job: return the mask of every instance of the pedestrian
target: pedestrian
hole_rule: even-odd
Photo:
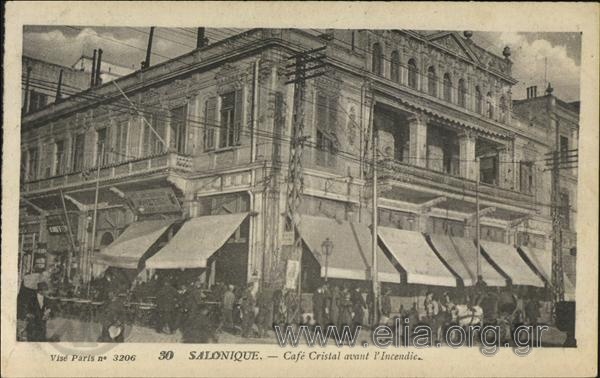
[[[50,317],[52,310],[47,295],[49,288],[47,282],[39,282],[37,285],[36,295],[31,297],[26,311],[26,322],[27,322],[25,330],[27,336],[27,341],[36,342],[43,342],[47,341],[47,321]]]
[[[274,316],[273,317],[273,325],[278,325],[285,324],[287,319],[287,314],[286,316],[287,310],[285,304],[283,290],[279,289],[274,292],[273,297]]]
[[[312,298],[313,312],[313,317],[315,321],[315,325],[319,326],[323,325],[323,316],[325,304],[324,305],[325,299],[322,291],[322,287],[318,287]]]
[[[255,299],[252,292],[250,285],[246,290],[242,299],[241,312],[242,310],[242,337],[246,338],[252,336],[255,322]]]
[[[295,292],[292,290],[287,290],[284,299],[285,303],[286,315],[286,324],[294,324],[297,320],[296,316],[298,303]]]
[[[540,305],[538,301],[533,293],[531,293],[525,305],[525,311],[527,324],[536,328],[538,319],[540,315]]]
[[[124,333],[126,318],[125,304],[123,300],[116,292],[111,290],[107,292],[108,299],[103,306],[103,309],[100,316],[100,320],[102,327],[101,334],[98,341],[103,342],[124,342]]]
[[[208,313],[209,312],[207,306],[202,304],[194,304],[193,308],[190,309],[190,315],[182,325],[182,339],[184,343],[206,343],[210,342],[217,343],[218,341],[215,331],[215,325],[210,320]]]
[[[329,319],[329,324],[336,325],[334,326],[339,326],[339,312],[340,292],[338,286],[333,286],[330,292]]]
[[[222,317],[225,330],[233,330],[233,311],[235,302],[234,285],[228,285],[227,289],[223,295],[221,306]]]
[[[374,325],[375,319],[374,299],[373,290],[372,288],[369,288],[368,292],[367,290],[366,302],[368,313],[368,324],[370,325]]]
[[[176,315],[175,309],[178,293],[176,289],[171,284],[170,279],[165,279],[157,294],[157,311],[158,315],[156,332],[162,332],[172,334],[176,328],[175,314]],[[168,330],[164,330],[166,326]]]
[[[367,307],[361,291],[359,287],[356,287],[354,291],[353,291],[351,295],[352,307],[354,315],[353,318],[353,322],[354,326],[359,326],[363,324],[364,318],[364,311]]]
[[[391,291],[388,287],[384,292],[382,299],[381,307],[382,315],[388,318],[390,317],[392,309],[391,298]]]
[[[353,306],[351,298],[351,294],[346,287],[340,294],[339,308],[340,312],[339,317],[339,323],[340,327],[351,326],[353,321],[353,314],[352,310]]]
[[[257,292],[257,301],[258,313],[256,317],[256,324],[258,329],[259,339],[267,335],[267,331],[272,323],[273,313],[273,303],[271,295],[272,292],[262,288]]]
[[[177,292],[176,305],[174,317],[175,317],[175,329],[179,328],[180,326],[184,324],[189,314],[191,307],[191,299],[190,294],[186,285],[185,284],[181,284]]]

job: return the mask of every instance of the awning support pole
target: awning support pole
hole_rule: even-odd
[[[378,312],[379,308],[378,303],[379,296],[378,287],[377,251],[378,225],[377,177],[377,162],[378,136],[376,130],[374,130],[374,118],[373,116],[375,99],[372,93],[371,111],[370,114],[370,129],[372,133],[373,140],[372,153],[372,171],[373,175],[372,180],[372,205],[373,209],[372,214],[372,273],[373,309],[372,319],[373,321],[373,326],[378,323]]]

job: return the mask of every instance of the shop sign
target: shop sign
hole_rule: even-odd
[[[284,231],[282,235],[282,245],[285,246],[289,246],[294,244],[294,232],[292,231]]]
[[[299,261],[295,260],[287,260],[286,275],[285,288],[290,289],[295,289],[297,285],[300,267]]]
[[[181,211],[180,205],[172,189],[168,188],[160,188],[158,189],[152,189],[132,192],[128,192],[127,195],[132,202],[137,211],[142,214],[151,214],[162,213],[177,212]]]

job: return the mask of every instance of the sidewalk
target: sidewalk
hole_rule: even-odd
[[[102,331],[99,323],[82,321],[73,319],[59,318],[55,318],[48,321],[47,327],[48,331],[48,336],[54,340],[58,340],[68,342],[95,342]],[[172,334],[157,333],[153,328],[136,325],[126,327],[125,334],[125,342],[138,343],[182,343],[182,336],[179,330]],[[226,332],[222,332],[218,335],[220,344],[276,344],[277,340],[274,331],[267,331],[267,336],[262,338],[246,338]],[[566,338],[566,334],[551,326],[550,328],[542,333],[542,346],[547,347],[561,347]],[[371,343],[370,336],[371,332],[370,329],[363,329],[356,345],[361,345],[365,342]]]

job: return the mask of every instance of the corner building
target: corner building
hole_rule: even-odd
[[[481,273],[489,286],[522,286],[540,288],[548,285],[546,265],[534,261],[538,256],[546,261],[551,249],[548,203],[534,193],[548,190],[548,173],[536,170],[539,158],[554,146],[542,143],[533,157],[526,146],[537,143],[537,134],[518,120],[513,108],[510,48],[500,57],[474,44],[470,33],[405,31],[253,29],[162,63],[127,75],[25,116],[22,121],[21,264],[22,272],[57,262],[71,266],[68,275],[87,281],[108,267],[126,270],[132,277],[165,271],[201,279],[210,284],[218,281],[238,285],[257,279],[272,287],[294,286],[295,273],[286,218],[290,140],[292,135],[294,86],[286,83],[290,55],[325,46],[326,74],[307,80],[304,106],[303,192],[297,229],[302,239],[302,291],[311,292],[326,277],[331,284],[369,287],[371,278],[371,245],[373,142],[377,138],[378,210],[378,280],[387,287],[405,308],[430,288],[445,290],[472,286],[476,280],[476,197],[479,192],[482,250]],[[534,236],[536,253],[520,248],[523,232]],[[322,249],[327,238],[334,243],[329,251]]]

